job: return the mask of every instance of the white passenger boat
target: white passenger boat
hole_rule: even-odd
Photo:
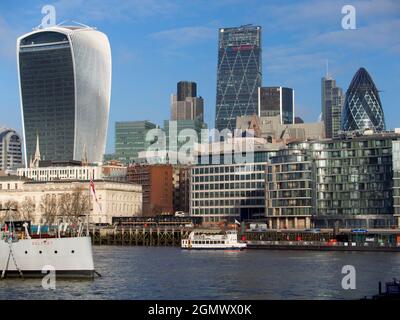
[[[16,232],[4,229],[0,233],[0,272],[2,278],[15,276],[26,277],[42,277],[46,274],[48,270],[54,270],[57,277],[93,277],[95,272],[94,267],[91,240],[90,236],[63,237],[59,234],[52,237],[42,236],[38,238],[31,237],[26,230],[25,234],[17,236]]]
[[[238,234],[236,230],[231,230],[224,232],[213,232],[200,230],[190,232],[188,239],[182,239],[181,244],[181,248],[184,249],[201,250],[199,249],[208,250],[240,250],[246,248],[247,244],[243,242],[238,241]]]

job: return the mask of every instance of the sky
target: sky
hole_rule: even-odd
[[[214,126],[216,93],[217,49],[218,28],[253,24],[262,26],[263,86],[285,86],[294,88],[296,116],[300,116],[307,122],[316,121],[321,111],[321,79],[326,73],[326,61],[329,60],[329,74],[337,80],[337,85],[346,90],[358,68],[365,67],[372,77],[379,90],[388,130],[400,126],[399,102],[400,78],[400,0],[307,0],[303,1],[245,0],[74,0],[45,1],[1,0],[0,8],[0,126],[12,127],[21,132],[21,120],[15,45],[17,37],[30,31],[41,23],[43,16],[40,9],[45,5],[55,5],[57,23],[64,21],[76,21],[97,28],[108,36],[112,52],[112,91],[106,153],[114,152],[114,125],[115,121],[138,120],[148,120],[160,125],[170,116],[170,95],[176,91],[176,83],[181,80],[197,81],[198,93],[205,99],[205,120],[210,128]],[[342,28],[342,7],[347,4],[354,6],[356,15],[356,29],[346,30]]]

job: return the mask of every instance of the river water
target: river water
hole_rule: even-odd
[[[94,251],[95,268],[103,276],[90,280],[56,280],[56,290],[44,290],[41,284],[41,279],[6,279],[0,282],[0,299],[175,299],[356,299],[377,294],[379,281],[385,282],[400,276],[400,253],[281,251],[255,250],[233,251],[185,251],[178,248],[164,247],[141,247],[95,246]],[[343,290],[341,283],[344,276],[341,272],[344,265],[353,265],[356,271],[356,290]]]

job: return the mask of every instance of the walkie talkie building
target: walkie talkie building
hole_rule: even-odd
[[[111,84],[111,52],[109,42],[106,35],[90,27],[72,26],[56,26],[33,31],[17,39],[17,55],[24,142],[25,159],[29,159],[35,152],[37,134],[40,138],[40,152],[43,160],[82,160],[84,151],[87,150],[87,161],[92,162],[101,162],[105,149],[110,104]]]
[[[346,100],[342,111],[341,126],[341,130],[346,131],[354,131],[370,129],[377,133],[385,130],[385,126],[384,115],[378,91],[371,77],[365,68],[360,68],[354,76],[346,93]]]

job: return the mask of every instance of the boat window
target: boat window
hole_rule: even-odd
[[[25,255],[26,254],[29,252],[25,251]]]
[[[74,251],[74,250],[72,250],[71,252],[73,255]]]
[[[42,251],[39,251],[39,254],[42,254]]]
[[[56,254],[59,252],[57,250],[53,252]]]

